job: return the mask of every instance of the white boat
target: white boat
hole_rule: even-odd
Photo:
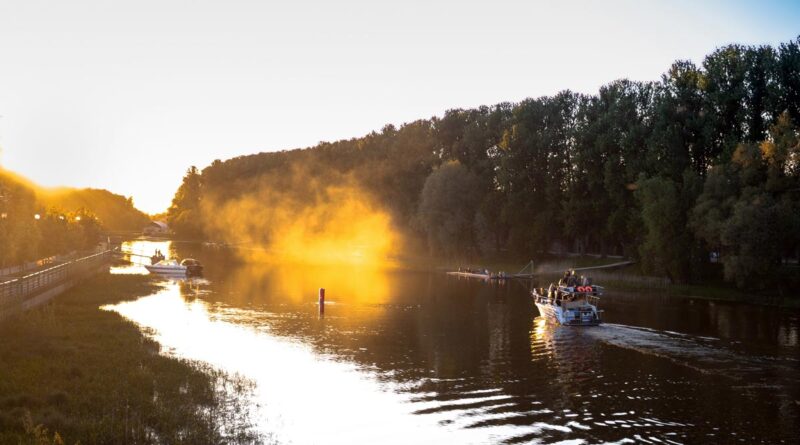
[[[170,275],[197,275],[201,273],[203,268],[199,261],[189,258],[187,258],[180,262],[174,259],[160,261],[152,265],[146,265],[144,266],[149,272]]]
[[[601,324],[600,312],[597,307],[599,302],[599,297],[602,293],[603,287],[595,285],[575,286],[558,285],[551,284],[549,289],[533,289],[532,296],[541,316],[548,320],[562,325],[581,326],[595,326]]]

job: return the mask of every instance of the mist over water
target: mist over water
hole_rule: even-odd
[[[401,237],[394,228],[390,216],[352,175],[329,172],[321,173],[322,168],[315,169],[293,165],[279,177],[266,176],[251,180],[244,192],[234,197],[211,195],[203,201],[205,231],[212,239],[245,247],[236,251],[245,260],[272,264],[337,265],[354,265],[373,268],[389,266],[391,256],[395,258],[402,249]]]
[[[454,278],[441,274],[343,267],[278,268],[256,263],[242,264],[231,252],[184,244],[166,246],[173,255],[198,257],[207,267],[203,281],[171,282],[157,294],[109,308],[137,322],[164,346],[161,352],[204,361],[255,381],[258,404],[252,414],[268,441],[285,443],[793,443],[800,432],[800,361],[800,314],[767,308],[679,299],[661,296],[611,293],[602,300],[607,323],[597,328],[555,327],[544,322],[528,297],[526,287],[514,281],[503,284]],[[330,301],[322,318],[315,302],[317,287],[326,287]],[[144,241],[137,248],[155,248]],[[138,271],[136,266],[114,272]]]

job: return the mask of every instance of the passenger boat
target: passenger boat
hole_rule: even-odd
[[[532,290],[532,296],[541,316],[548,320],[562,325],[579,326],[595,326],[601,324],[600,310],[598,310],[599,296],[602,295],[603,287],[595,285],[568,285],[562,282],[557,285],[552,283],[548,289],[541,288]]]
[[[190,276],[202,274],[203,267],[201,263],[194,259],[188,258],[178,263],[176,259],[158,261],[156,264],[143,266],[150,272],[171,275],[185,275]]]

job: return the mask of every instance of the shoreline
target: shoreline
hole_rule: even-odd
[[[586,274],[592,276],[606,274],[614,274],[614,278],[595,280],[600,284],[610,290],[629,291],[637,291],[670,295],[677,298],[724,302],[751,304],[761,306],[800,310],[800,296],[794,298],[780,295],[771,295],[744,291],[733,286],[717,282],[711,282],[700,284],[668,284],[665,277],[646,276],[631,272],[628,265],[618,269],[590,271]],[[534,280],[541,280],[538,285],[543,287],[549,279],[557,280],[562,273],[554,271],[559,269],[576,268],[580,273],[580,269],[612,265],[621,261],[617,258],[571,257],[557,257],[544,261],[535,263],[535,269],[546,268],[546,272],[535,271]],[[502,270],[508,273],[514,273],[524,266],[524,261],[518,262],[486,259],[482,261],[478,260],[473,264],[483,266],[493,272]],[[429,270],[435,272],[443,272],[457,267],[458,262],[443,260],[429,259]],[[657,284],[647,283],[651,281]]]
[[[248,420],[229,415],[248,402],[249,384],[204,364],[161,354],[161,346],[144,335],[137,325],[114,312],[100,309],[101,306],[133,300],[157,291],[161,288],[151,277],[138,275],[113,275],[106,273],[87,280],[44,306],[19,314],[0,323],[0,363],[0,443],[62,443],[66,444],[125,443],[252,443],[258,440]],[[221,388],[225,386],[243,388],[239,397],[228,397]],[[238,385],[224,385],[230,382],[242,383]]]

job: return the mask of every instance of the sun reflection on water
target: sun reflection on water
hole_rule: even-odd
[[[170,353],[180,357],[207,362],[227,372],[238,374],[255,382],[258,413],[255,421],[262,433],[276,438],[279,442],[314,443],[408,443],[408,433],[434,443],[452,442],[465,443],[485,442],[486,436],[441,426],[436,416],[415,416],[412,411],[420,409],[420,403],[410,404],[411,396],[395,383],[379,379],[373,370],[314,351],[312,347],[297,341],[271,335],[266,313],[210,304],[199,298],[185,298],[178,283],[168,283],[162,291],[136,301],[107,306],[103,309],[117,312],[138,324]]]

